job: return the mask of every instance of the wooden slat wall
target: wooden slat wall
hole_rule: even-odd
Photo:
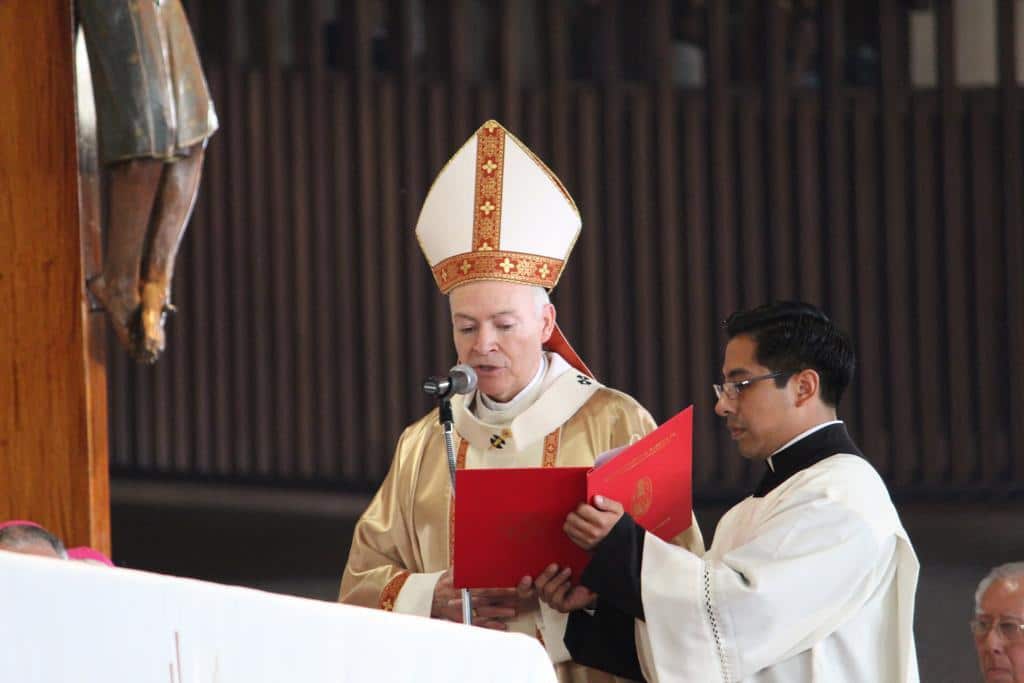
[[[963,197],[965,174],[963,151],[963,96],[955,83],[954,49],[954,9],[952,3],[944,3],[938,7],[939,87],[942,169],[941,174],[943,230],[945,248],[943,305],[944,329],[949,360],[971,358],[968,336],[967,282],[970,265],[967,248]],[[959,485],[967,482],[974,459],[974,439],[969,438],[975,401],[946,402],[945,407],[949,428],[953,479]],[[949,397],[970,397],[969,376],[962,363],[951,362],[946,365]]]
[[[880,52],[882,82],[880,90],[881,116],[881,150],[884,182],[881,186],[884,234],[885,292],[888,313],[884,332],[888,350],[886,367],[888,407],[886,418],[891,434],[890,447],[901,456],[892,458],[892,469],[888,474],[897,485],[908,485],[919,472],[920,459],[914,455],[921,448],[915,439],[913,373],[913,340],[910,313],[913,295],[907,267],[910,258],[906,168],[907,164],[908,103],[906,66],[907,62],[906,18],[896,0],[881,0],[879,18]]]
[[[997,17],[1000,86],[1001,156],[1001,192],[1003,241],[1006,284],[1003,290],[1006,294],[1007,316],[1002,335],[1008,343],[1008,348],[1000,357],[1001,367],[1010,369],[1003,375],[1009,399],[1003,404],[1010,433],[1008,456],[1012,461],[1011,471],[1019,478],[1024,472],[1024,420],[1020,419],[1024,412],[1024,355],[1010,351],[1024,348],[1024,278],[1019,277],[1019,265],[1024,262],[1024,208],[1022,204],[1024,151],[1022,151],[1020,77],[1016,72],[1016,56],[1022,47],[1016,44],[1017,6],[1013,0],[1001,0]]]
[[[998,496],[1024,490],[1024,359],[1011,351],[1024,345],[1021,123],[1024,119],[1014,60],[1013,1],[999,3],[1000,86],[990,90],[961,90],[952,75],[955,18],[949,3],[937,3],[940,87],[911,91],[907,77],[907,18],[904,2],[880,0],[881,78],[877,88],[846,83],[844,17],[850,5],[840,0],[819,3],[820,88],[797,87],[787,64],[788,17],[778,2],[757,4],[763,81],[737,82],[725,3],[709,3],[702,15],[707,87],[683,88],[673,83],[674,2],[611,0],[573,10],[561,3],[500,2],[487,11],[503,23],[482,49],[471,30],[475,6],[462,0],[431,4],[426,56],[417,50],[412,0],[390,0],[382,20],[369,0],[335,3],[339,44],[325,43],[325,3],[293,3],[295,36],[287,36],[279,0],[250,7],[237,1],[200,17],[224,27],[259,27],[246,42],[231,30],[226,44],[210,50],[207,70],[223,127],[210,144],[200,201],[181,252],[174,293],[180,312],[169,324],[169,354],[154,368],[137,368],[112,344],[110,354],[111,460],[118,473],[226,479],[371,490],[385,474],[400,429],[430,408],[416,390],[421,377],[446,369],[454,359],[446,302],[436,292],[411,231],[433,176],[479,123],[496,115],[558,171],[580,206],[585,227],[561,286],[553,293],[563,327],[601,380],[635,395],[661,420],[690,403],[697,405],[695,480],[699,497],[728,496],[744,490],[758,473],[735,455],[713,412],[712,382],[719,376],[722,319],[732,311],[773,298],[800,297],[823,306],[853,336],[859,351],[858,377],[841,410],[874,463],[897,491],[912,494]],[[573,12],[586,12],[601,54],[591,81],[574,80],[572,55],[582,19]],[[622,57],[639,42],[624,29],[643,24],[648,69],[640,81]],[[522,66],[524,50],[539,50],[546,67],[539,76]],[[483,78],[478,80],[479,49],[498,50]],[[386,66],[379,63],[382,45],[395,52]],[[537,31],[526,44],[519,38],[527,24]],[[341,66],[327,67],[328,52],[341,56]]]
[[[945,416],[945,397],[949,397],[943,370],[950,360],[941,349],[943,337],[940,321],[942,275],[939,265],[938,238],[940,234],[937,223],[941,214],[936,167],[937,154],[936,143],[937,131],[936,100],[931,92],[913,99],[911,116],[913,173],[909,195],[913,202],[912,211],[915,217],[912,233],[914,252],[915,291],[917,299],[912,315],[916,323],[916,359],[914,370],[915,403],[917,407],[923,481],[926,485],[940,486],[945,479],[949,465],[948,431]]]

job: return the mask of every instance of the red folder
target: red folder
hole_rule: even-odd
[[[624,449],[610,460],[593,468],[470,469],[457,471],[455,509],[454,585],[461,588],[508,587],[516,585],[523,576],[536,577],[551,563],[570,568],[577,579],[589,560],[589,555],[569,540],[562,529],[566,516],[579,504],[599,494],[620,502],[642,527],[668,541],[689,527],[692,519],[692,405],[640,440]]]

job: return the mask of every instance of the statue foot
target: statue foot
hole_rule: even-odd
[[[94,297],[99,301],[106,312],[121,345],[130,353],[134,355],[138,333],[139,300],[136,293],[110,286],[104,278],[102,274],[88,281],[88,286]]]
[[[142,296],[141,323],[141,339],[135,355],[140,362],[154,363],[164,350],[166,342],[164,327],[167,314],[175,312],[175,308],[168,303],[169,287],[153,282],[148,282],[143,285]]]

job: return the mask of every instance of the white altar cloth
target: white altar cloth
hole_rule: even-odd
[[[27,683],[325,683],[393,681],[447,681],[555,683],[554,671],[542,646],[534,639],[446,622],[137,571],[99,567],[80,562],[33,557],[0,551],[0,681]]]

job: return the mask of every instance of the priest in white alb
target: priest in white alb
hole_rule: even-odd
[[[458,468],[481,468],[590,466],[602,451],[627,444],[654,429],[654,420],[632,397],[600,385],[564,339],[547,293],[557,283],[582,226],[578,209],[560,181],[527,147],[496,122],[488,120],[442,169],[425,199],[416,228],[417,237],[441,293],[449,297],[455,349],[459,362],[473,366],[480,380],[476,392],[452,398]],[[453,515],[450,478],[436,409],[408,427],[399,439],[392,465],[377,494],[357,524],[339,595],[341,602],[461,622],[460,592],[453,587],[451,570]],[[563,641],[568,615],[539,603],[528,576],[519,585],[473,591],[474,625],[525,633],[542,640],[562,681],[612,681],[610,675],[572,662]],[[697,554],[704,549],[696,524],[675,540]]]
[[[716,408],[743,456],[764,464],[764,476],[754,493],[727,512],[717,526],[711,546],[703,557],[666,543],[636,525],[616,501],[597,499],[567,516],[566,534],[593,554],[577,585],[554,572],[542,572],[535,584],[543,602],[571,613],[565,641],[575,660],[624,675],[658,682],[859,683],[916,683],[919,679],[912,626],[919,563],[882,479],[853,442],[837,415],[838,404],[853,375],[855,360],[850,340],[818,308],[798,302],[785,302],[734,314],[726,323],[728,338]]]

